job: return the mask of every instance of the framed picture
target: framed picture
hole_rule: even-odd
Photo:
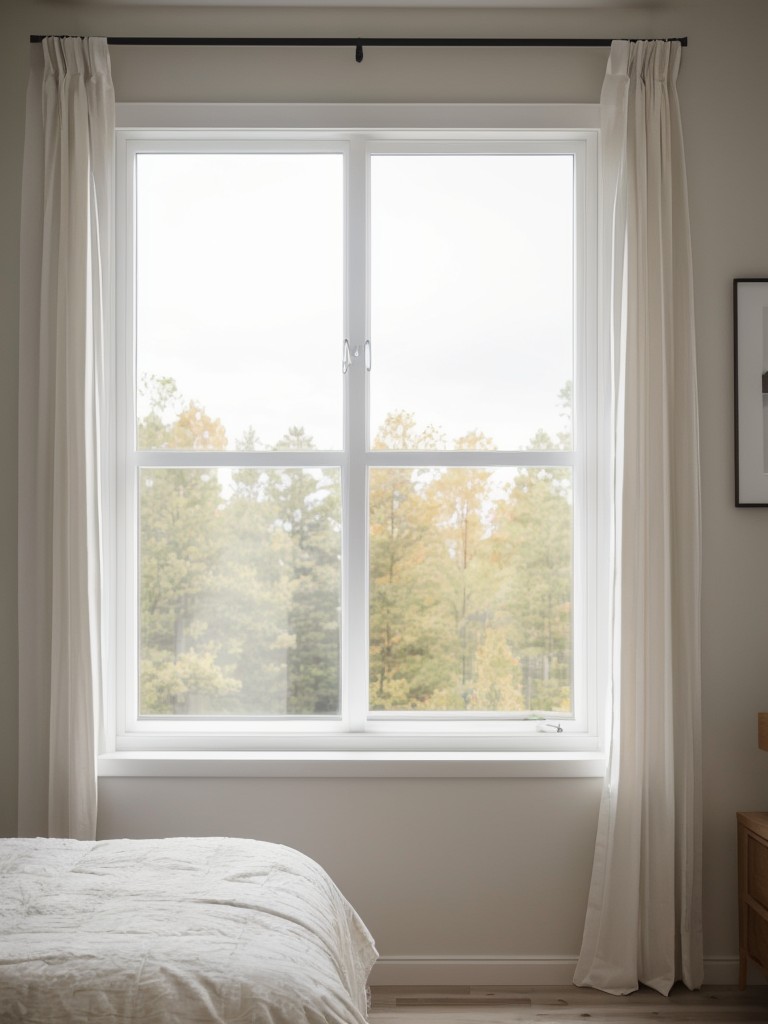
[[[733,308],[734,312],[734,350],[736,505],[740,507],[768,506],[768,278],[742,278],[734,280]]]

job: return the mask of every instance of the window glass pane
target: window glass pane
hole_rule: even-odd
[[[373,154],[371,162],[371,325],[375,372],[371,374],[372,433],[378,432],[389,414],[402,410],[434,425],[431,448],[493,447],[511,450],[559,448],[563,397],[567,405],[566,435],[570,436],[570,393],[562,390],[573,377],[573,329],[574,163],[571,155]]]
[[[335,715],[339,712],[340,475],[337,469],[144,469],[139,472],[140,552],[140,713],[147,715]]]
[[[450,468],[371,468],[369,477],[370,533],[370,655],[369,704],[371,711],[573,712],[572,683],[573,518],[571,468],[536,467],[510,469]]]
[[[136,167],[137,251],[136,255],[138,415],[140,421],[151,413],[160,391],[168,402],[206,412],[214,426],[206,448],[269,450],[294,426],[318,449],[341,448],[342,389],[339,365],[343,333],[343,156],[329,153],[259,154],[178,153],[138,154]],[[139,447],[196,448],[195,439],[175,434],[158,439],[139,434]]]

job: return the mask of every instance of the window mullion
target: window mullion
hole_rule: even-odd
[[[345,505],[344,589],[345,593],[343,626],[344,662],[344,716],[350,730],[354,732],[364,730],[367,712],[368,638],[367,531],[367,473],[366,469],[368,385],[364,354],[367,325],[367,157],[363,139],[354,139],[351,145],[347,173],[347,243],[346,272],[348,327],[351,360],[345,378],[345,450],[346,454]]]

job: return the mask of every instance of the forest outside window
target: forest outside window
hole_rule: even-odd
[[[566,749],[594,741],[597,666],[599,402],[594,322],[594,162],[589,134],[437,138],[368,133],[167,137],[133,131],[119,135],[118,235],[122,269],[118,283],[116,595],[118,745],[149,744],[305,749],[533,749],[559,743]]]

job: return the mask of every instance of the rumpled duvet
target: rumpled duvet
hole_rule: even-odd
[[[0,1021],[33,1024],[82,1024],[138,1022],[145,1024],[363,1024],[366,1013],[366,980],[377,953],[366,927],[324,870],[307,856],[284,846],[253,840],[220,838],[178,838],[157,840],[115,840],[92,842],[52,839],[0,839]]]

